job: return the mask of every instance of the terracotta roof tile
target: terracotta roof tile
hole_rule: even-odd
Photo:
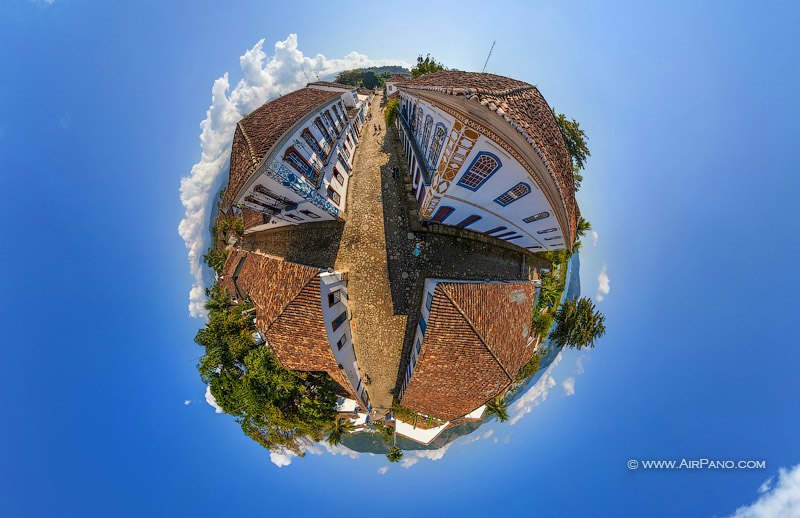
[[[469,99],[475,98],[478,102],[499,115],[525,138],[535,149],[540,151],[542,157],[551,170],[562,194],[570,222],[572,242],[580,213],[574,194],[572,165],[570,156],[559,127],[551,109],[537,88],[527,83],[506,77],[492,74],[456,71],[443,71],[424,75],[403,84],[403,88],[444,92],[453,95],[462,95]]]
[[[312,88],[315,86],[331,87],[344,89],[351,90],[355,90],[357,87],[340,83],[323,81],[312,82],[307,84],[307,87]]]
[[[339,92],[308,88],[304,88],[275,99],[263,105],[242,119],[237,125],[234,135],[231,152],[229,181],[222,202],[222,207],[226,212],[233,203],[238,192],[251,176],[255,168],[282,136],[309,113],[341,96]]]
[[[402,404],[410,409],[445,420],[453,420],[469,413],[497,395],[510,385],[517,372],[532,357],[533,349],[528,336],[534,293],[533,282],[509,283],[439,283],[434,291],[429,320],[421,351],[411,379],[403,395]]]

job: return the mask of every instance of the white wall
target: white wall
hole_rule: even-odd
[[[346,210],[347,191],[349,182],[349,175],[346,169],[340,165],[342,176],[342,183],[334,177],[334,170],[339,160],[338,147],[347,145],[349,159],[341,152],[345,164],[352,170],[352,163],[355,147],[347,143],[347,134],[353,134],[353,139],[356,143],[351,120],[333,146],[329,145],[330,155],[327,162],[310,147],[302,137],[303,129],[309,129],[321,148],[325,149],[326,144],[322,132],[313,124],[318,116],[324,121],[323,113],[328,110],[335,122],[336,118],[332,105],[337,104],[341,116],[346,117],[341,101],[337,99],[315,112],[307,115],[292,134],[283,140],[282,144],[267,159],[268,163],[276,159],[296,174],[297,172],[283,157],[289,147],[294,146],[309,164],[322,169],[322,181],[317,193],[342,212]],[[237,204],[259,211],[264,211],[260,206],[244,201],[249,195],[261,199],[261,195],[255,191],[256,185],[261,185],[280,196],[297,203],[298,207],[291,211],[284,211],[278,215],[274,215],[269,223],[248,229],[248,233],[282,226],[336,219],[326,211],[318,207],[279,182],[262,173],[257,177],[244,194],[239,197]],[[328,197],[328,186],[333,188],[339,195],[338,203]],[[301,211],[308,211],[320,217],[308,216]],[[335,138],[336,128],[330,131]]]
[[[322,312],[329,343],[332,352],[338,364],[342,366],[354,390],[358,391],[359,395],[363,394],[364,388],[359,372],[353,345],[348,310],[347,282],[342,280],[340,272],[320,274]],[[340,301],[332,306],[329,305],[328,295],[338,289],[341,296]],[[332,324],[335,319],[343,313],[348,313],[348,317],[341,326],[334,330]],[[337,343],[342,337],[346,337],[346,341],[342,348],[338,348]]]
[[[515,245],[533,250],[556,250],[565,248],[566,236],[558,222],[554,212],[537,183],[520,163],[503,150],[499,143],[481,135],[472,149],[436,208],[447,206],[456,209],[444,220],[443,224],[456,225],[471,215],[481,216],[480,220],[466,227],[472,231],[485,232],[500,227],[507,228],[491,234],[501,239],[508,240]],[[404,105],[410,117],[416,108],[417,117],[420,109],[424,115],[416,131],[416,139],[420,149],[427,157],[437,123],[444,123],[449,136],[453,121],[453,117],[415,96],[401,91],[401,110]],[[481,152],[491,153],[500,160],[502,166],[475,191],[457,184]],[[494,200],[521,182],[530,187],[530,193],[504,206]],[[432,130],[427,140],[422,139],[426,115],[433,115]],[[419,191],[424,187],[416,184],[416,165],[410,169],[415,197],[419,198]],[[523,219],[546,211],[550,216],[527,224]],[[444,152],[440,152],[438,157],[430,161],[431,171],[435,170]],[[411,146],[405,145],[407,162],[411,162]],[[501,237],[503,233],[515,232]]]

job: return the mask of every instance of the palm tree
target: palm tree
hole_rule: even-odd
[[[587,231],[591,230],[591,223],[582,217],[580,217],[577,227],[576,232],[576,237],[581,237],[585,236]]]
[[[398,462],[403,458],[403,453],[401,449],[395,445],[391,448],[390,452],[386,454],[387,459],[391,462]]]
[[[486,412],[490,415],[497,417],[501,422],[508,421],[508,403],[503,395],[501,395],[486,403]]]
[[[354,426],[349,419],[336,419],[330,426],[328,431],[329,433],[327,440],[329,444],[334,445],[341,444],[345,436],[349,435],[354,430]]]

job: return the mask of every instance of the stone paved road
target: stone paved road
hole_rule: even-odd
[[[384,132],[375,135],[372,128],[377,122],[384,126],[377,97],[376,97],[370,109],[373,118],[365,124],[357,152],[348,190],[348,213],[334,267],[339,271],[348,271],[348,294],[351,308],[353,341],[359,366],[369,381],[367,388],[373,408],[388,409],[391,404],[402,352],[407,317],[393,310],[387,255],[382,198],[382,172],[389,160],[389,156],[382,148]]]

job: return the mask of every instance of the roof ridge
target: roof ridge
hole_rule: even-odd
[[[442,291],[448,299],[461,315],[479,339],[486,349],[497,363],[505,374],[509,379],[509,381],[513,381],[513,377],[509,373],[506,368],[486,341],[482,335],[475,327],[472,322],[467,316],[465,312],[455,300],[450,295],[443,287]],[[451,285],[458,284],[464,284],[462,283],[456,283],[450,282],[448,283],[437,283],[440,284],[447,284]]]
[[[287,309],[294,301],[298,299],[299,295],[303,292],[312,280],[320,276],[321,271],[317,271],[314,275],[309,278],[289,300],[286,304],[275,317],[272,321],[267,328],[267,332],[271,328],[273,324],[279,320],[281,316],[285,313]],[[303,265],[296,265],[287,261],[282,261],[288,264],[295,266],[301,266]],[[307,267],[303,266],[305,268],[311,268]]]
[[[237,129],[240,130],[247,145],[249,154],[250,154],[250,158],[249,162],[251,163],[251,168],[254,164],[255,157],[255,153],[252,142],[244,127],[241,124],[241,120],[237,122]]]

